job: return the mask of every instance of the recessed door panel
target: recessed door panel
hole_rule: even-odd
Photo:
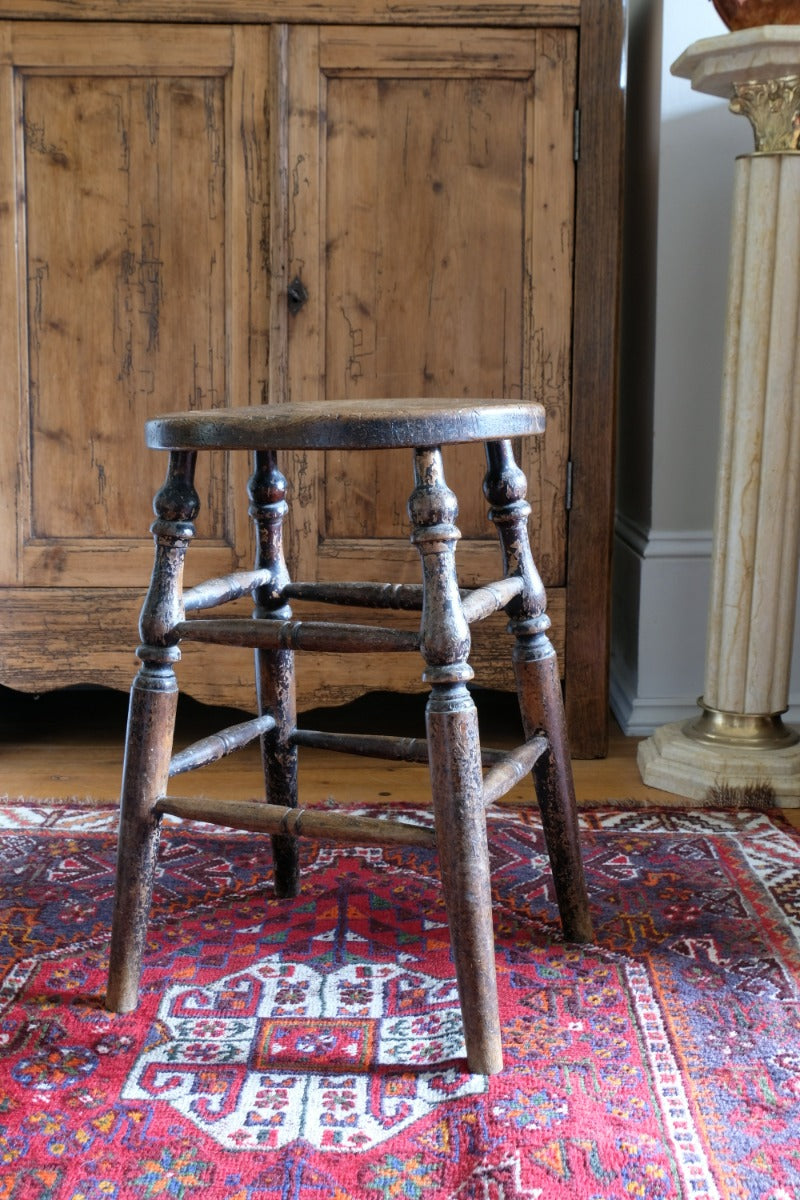
[[[288,386],[292,398],[318,398],[335,406],[339,399],[406,396],[534,398],[548,409],[547,437],[527,440],[518,450],[530,481],[535,551],[545,582],[553,588],[564,584],[566,524],[564,500],[569,445],[572,230],[574,172],[572,145],[576,37],[572,31],[371,30],[293,29],[289,31],[288,172],[289,273],[305,283],[310,301],[288,322]],[[305,576],[375,578],[389,563],[398,578],[414,575],[415,553],[408,543],[407,497],[412,486],[410,452],[365,454],[335,452],[293,462],[294,489],[305,494],[304,523],[291,545],[297,570]],[[446,450],[447,478],[459,495],[460,571],[465,582],[486,572],[497,558],[480,488],[484,471],[482,447],[459,447]]]
[[[17,342],[5,336],[3,354],[17,353],[20,377],[9,371],[0,401],[8,429],[18,430],[16,471],[0,480],[1,499],[16,516],[15,553],[2,561],[2,582],[38,587],[145,586],[152,559],[148,500],[163,478],[166,458],[145,449],[143,422],[160,411],[262,402],[268,373],[269,265],[262,246],[268,225],[269,177],[266,108],[270,75],[269,30],[230,27],[32,24],[23,22],[6,25],[8,56],[2,72],[3,153],[6,165],[0,235],[16,261],[16,292],[3,288],[9,322],[16,302]],[[248,563],[251,555],[245,483],[248,464],[206,455],[197,474],[201,508],[191,568],[202,575]]]

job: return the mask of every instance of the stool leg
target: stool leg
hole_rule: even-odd
[[[467,662],[470,645],[469,630],[462,612],[453,553],[459,533],[454,524],[457,513],[456,498],[445,484],[440,449],[418,449],[414,453],[415,487],[408,504],[413,527],[412,538],[422,558],[424,592],[421,647],[426,663],[424,678],[431,686],[426,718],[433,801],[441,875],[464,1026],[468,1068],[475,1074],[493,1074],[503,1069],[496,978],[489,858],[484,810],[477,712],[465,684],[473,673]]]
[[[580,847],[577,812],[559,675],[555,650],[546,634],[550,626],[543,586],[533,561],[528,538],[529,505],[526,501],[527,480],[515,461],[510,441],[486,443],[487,473],[483,490],[491,506],[489,514],[499,533],[506,575],[522,575],[526,587],[509,607],[510,627],[516,638],[513,656],[523,728],[528,739],[543,729],[550,747],[534,766],[534,778],[564,936],[568,941],[591,942],[593,934]]]
[[[260,713],[269,712],[276,720],[275,729],[260,739],[267,800],[275,805],[297,807],[297,749],[291,740],[296,728],[294,652],[290,650],[255,650],[256,686]],[[285,499],[287,482],[278,468],[275,454],[270,451],[257,451],[254,457],[254,470],[249,483],[250,513],[255,523],[257,539],[256,568],[271,571],[270,583],[255,589],[255,618],[291,619],[291,610],[282,597],[282,590],[290,580],[283,551],[282,531],[284,518],[288,509]],[[298,838],[287,835],[271,835],[275,893],[280,898],[290,898],[297,895],[299,888],[299,861]]]
[[[151,528],[156,544],[153,574],[140,619],[140,632],[143,642],[137,652],[142,664],[131,689],[122,789],[115,892],[106,1005],[111,1011],[126,1012],[136,1008],[161,822],[153,810],[156,801],[166,793],[179,686],[172,666],[181,656],[171,629],[183,618],[182,593],[183,564],[188,543],[194,534],[193,520],[199,506],[193,483],[195,454],[173,452],[166,479],[154,502],[157,519]]]
[[[550,748],[534,765],[534,778],[564,936],[568,942],[591,943],[594,938],[582,860],[575,797],[556,654],[548,638],[542,633],[528,636],[519,631],[513,656],[521,711],[526,737],[534,736],[536,730],[545,729]]]

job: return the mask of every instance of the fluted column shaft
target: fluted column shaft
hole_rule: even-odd
[[[744,156],[737,161],[722,397],[720,457],[718,469],[707,651],[703,702],[708,708],[727,713],[767,715],[781,713],[787,708],[798,568],[800,446],[800,155],[780,154]]]

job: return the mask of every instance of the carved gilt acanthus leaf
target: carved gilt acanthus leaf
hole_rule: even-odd
[[[730,111],[747,117],[754,131],[756,152],[767,153],[794,151],[800,150],[800,76],[793,76],[767,81],[751,81],[734,84],[734,96],[730,103]]]

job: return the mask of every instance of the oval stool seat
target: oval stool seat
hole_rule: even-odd
[[[176,413],[160,416],[146,423],[146,441],[149,448],[169,450],[236,449],[364,449],[430,446],[469,441],[486,441],[544,433],[546,412],[539,403],[484,399],[444,401],[418,398],[411,399],[349,400],[332,403],[296,403]]]

